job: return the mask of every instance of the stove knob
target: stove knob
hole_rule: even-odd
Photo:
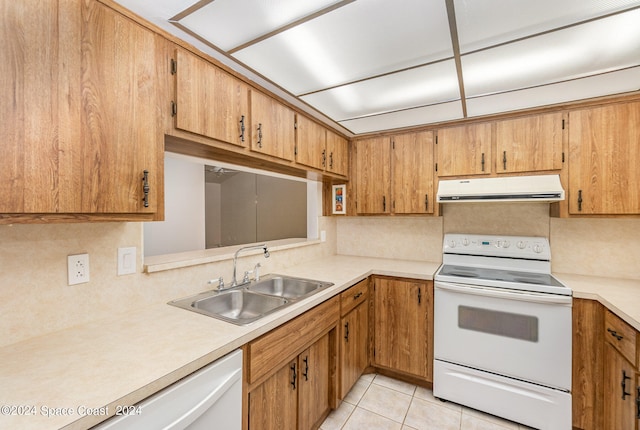
[[[450,248],[454,248],[456,247],[456,243],[455,240],[450,240],[449,242],[449,246]]]
[[[508,240],[505,240],[502,245],[503,248],[509,248],[511,244],[510,243]]]
[[[542,252],[544,248],[543,245],[539,244],[535,244],[533,247],[533,251],[536,253],[540,253]]]
[[[462,243],[465,247],[469,245],[470,243],[468,238],[464,238],[462,241]]]
[[[525,249],[526,245],[526,242],[522,241],[518,241],[517,244],[516,244],[519,249]]]
[[[502,247],[502,241],[500,240],[496,240],[495,243],[495,247],[498,248]]]

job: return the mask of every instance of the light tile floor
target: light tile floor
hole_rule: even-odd
[[[435,398],[430,390],[390,378],[382,375],[368,374],[361,377],[338,408],[331,413],[321,426],[321,430],[358,430],[363,429],[374,430],[529,430],[528,427],[449,402],[443,402]]]

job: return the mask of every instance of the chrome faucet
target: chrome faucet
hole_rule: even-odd
[[[231,284],[228,288],[232,288],[241,285],[245,284],[249,282],[249,272],[246,273],[244,278],[242,282],[240,283],[237,282],[237,258],[241,251],[257,249],[263,248],[264,258],[269,258],[270,254],[265,243],[259,245],[254,245],[243,247],[237,250],[234,255],[233,266],[233,276]],[[257,272],[258,267],[260,267],[259,262],[254,269],[254,272]]]

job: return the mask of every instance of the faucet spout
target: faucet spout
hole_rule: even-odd
[[[265,243],[262,244],[246,246],[241,248],[236,251],[234,255],[233,266],[233,276],[230,288],[247,283],[243,280],[242,284],[238,284],[237,279],[237,259],[239,255],[242,251],[246,251],[258,249],[263,248],[264,258],[269,258],[270,254],[267,247]]]

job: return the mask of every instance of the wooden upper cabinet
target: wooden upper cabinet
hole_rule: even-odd
[[[349,159],[348,140],[329,130],[326,131],[326,140],[327,160],[326,171],[344,176],[348,176],[348,165]]]
[[[245,83],[201,58],[178,48],[176,54],[176,128],[208,137],[224,142],[244,147],[249,140],[249,88]]]
[[[569,112],[569,184],[568,197],[570,214],[640,214],[640,193],[638,187],[640,178],[640,102],[629,102],[573,111]]]
[[[0,87],[5,103],[0,104],[3,120],[0,143],[3,155],[0,161],[0,213],[33,214],[152,214],[156,212],[163,196],[163,149],[156,89],[155,34],[97,2],[44,2],[30,1],[3,3],[0,29],[5,44],[0,54],[0,66],[3,78]],[[146,169],[149,189],[145,206],[143,176]],[[140,219],[134,215],[120,219]]]
[[[436,148],[437,166],[437,173],[438,177],[490,174],[492,170],[492,159],[491,146],[492,132],[490,123],[482,123],[438,129],[437,134]]]
[[[296,162],[317,169],[324,170],[327,164],[327,151],[326,147],[327,133],[324,127],[302,115],[297,115],[296,140]]]
[[[359,140],[356,144],[356,204],[357,212],[365,214],[384,213],[390,213],[391,205],[391,146],[389,137],[381,137]]]
[[[562,112],[538,115],[496,122],[496,169],[497,173],[533,172],[538,171],[558,170],[562,169],[562,160],[564,125]]]
[[[423,132],[402,134],[392,137],[393,195],[393,209],[394,213],[410,214],[433,213],[434,208],[433,189],[433,131],[424,131]]]
[[[286,160],[294,160],[295,133],[295,112],[289,108],[270,97],[257,91],[251,91],[251,150],[257,152]]]
[[[82,124],[84,152],[83,212],[96,213],[122,213],[155,212],[162,192],[163,140],[161,130],[161,118],[156,97],[156,71],[155,34],[99,3],[91,1],[85,3],[87,8],[83,28]],[[145,170],[149,192],[145,199],[143,178]]]
[[[0,35],[3,45],[0,51],[0,112],[2,120],[0,136],[0,213],[10,214],[39,213],[72,213],[82,211],[82,195],[79,185],[82,181],[83,163],[80,122],[80,99],[81,53],[80,49],[81,9],[72,2],[65,2],[28,0],[16,2],[3,2],[0,6]]]

